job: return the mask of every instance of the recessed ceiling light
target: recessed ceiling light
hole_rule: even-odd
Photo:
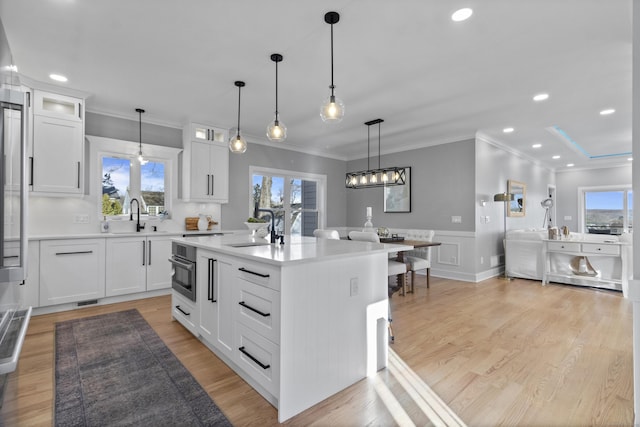
[[[600,111],[599,115],[609,115],[615,113],[615,109],[607,109]]]
[[[556,155],[552,156],[552,159],[558,159],[561,157],[559,155]]]
[[[532,145],[532,148],[539,148],[543,145],[539,143],[536,143]]]
[[[49,78],[55,81],[62,82],[66,82],[68,81],[67,77],[57,74],[51,74],[50,73]]]
[[[514,128],[512,127],[507,127],[503,129],[503,132],[506,133],[510,133],[514,131]]]
[[[575,165],[573,163],[569,163],[565,165],[568,167],[572,167]]]
[[[452,14],[451,19],[456,22],[464,21],[465,20],[469,18],[473,14],[473,10],[470,8],[463,8],[456,11]]]
[[[533,97],[533,100],[538,102],[541,101],[545,100],[549,98],[549,94],[545,93],[541,93],[536,95]]]

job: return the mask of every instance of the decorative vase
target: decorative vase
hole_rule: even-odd
[[[203,214],[199,214],[199,218],[197,224],[197,226],[199,231],[205,231],[208,229],[209,221],[207,216]]]

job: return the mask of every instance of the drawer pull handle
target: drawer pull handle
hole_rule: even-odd
[[[240,267],[239,270],[247,273],[255,275],[260,277],[267,278],[271,276],[268,274],[259,273],[243,268],[245,267]]]
[[[248,305],[243,301],[240,301],[239,304],[240,305],[260,315],[264,317],[266,317],[270,316],[270,313],[265,313],[258,310]]]
[[[262,363],[257,359],[246,351],[244,346],[243,346],[239,348],[239,352],[240,351],[254,362],[260,366],[261,368],[265,370],[270,368],[270,365],[266,365]]]
[[[57,256],[64,255],[71,255],[86,254],[90,254],[94,252],[91,250],[87,250],[89,251],[82,251],[64,252],[57,252],[56,254]]]
[[[190,313],[188,313],[181,309],[179,305],[178,306],[177,304],[176,309],[182,313],[187,316],[190,316]]]

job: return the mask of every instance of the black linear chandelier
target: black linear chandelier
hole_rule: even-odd
[[[406,167],[390,167],[380,168],[380,141],[381,139],[380,124],[385,120],[381,119],[376,119],[366,122],[368,132],[367,143],[368,141],[367,164],[367,170],[346,173],[346,178],[345,182],[346,188],[350,188],[354,189],[376,187],[403,185],[406,183]],[[371,169],[370,164],[370,126],[378,123],[378,169]]]

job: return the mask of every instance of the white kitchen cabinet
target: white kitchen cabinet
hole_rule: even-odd
[[[69,121],[83,122],[83,100],[79,98],[67,96],[59,94],[51,93],[35,89],[33,97],[33,108],[34,114],[63,119]]]
[[[147,236],[141,235],[130,237],[115,237],[107,240],[106,261],[106,297],[162,289],[171,288],[171,265],[168,260],[171,255],[171,236]]]
[[[168,260],[171,256],[171,236],[164,236],[147,236],[147,260],[146,289],[147,291],[171,288],[171,265]]]
[[[181,198],[188,201],[228,203],[229,155],[229,151],[226,140],[228,132],[222,129],[206,126],[192,124],[184,129],[183,134],[184,151],[181,155],[182,163],[181,186]]]
[[[33,135],[29,155],[29,183],[33,192],[71,194],[82,194],[84,147],[83,101],[81,99],[34,90],[34,99]]]
[[[195,336],[198,336],[199,329],[197,323],[199,318],[198,311],[198,305],[184,296],[174,290],[171,292],[172,296],[172,305],[171,310],[172,318],[176,320],[180,323]]]
[[[146,291],[146,271],[147,257],[146,250],[147,242],[145,236],[135,237],[125,237],[111,238],[107,239],[106,262],[106,296],[110,297],[113,296],[141,292]]]
[[[39,300],[40,306],[44,306],[97,299],[105,297],[105,239],[67,239],[63,240],[44,240],[40,242],[40,295]]]
[[[207,251],[198,251],[196,270],[197,274],[197,299],[199,307],[199,315],[198,330],[203,339],[216,348],[223,354],[231,358],[234,352],[233,344],[234,336],[234,310],[233,291],[235,279],[235,271],[233,262],[229,258]]]

